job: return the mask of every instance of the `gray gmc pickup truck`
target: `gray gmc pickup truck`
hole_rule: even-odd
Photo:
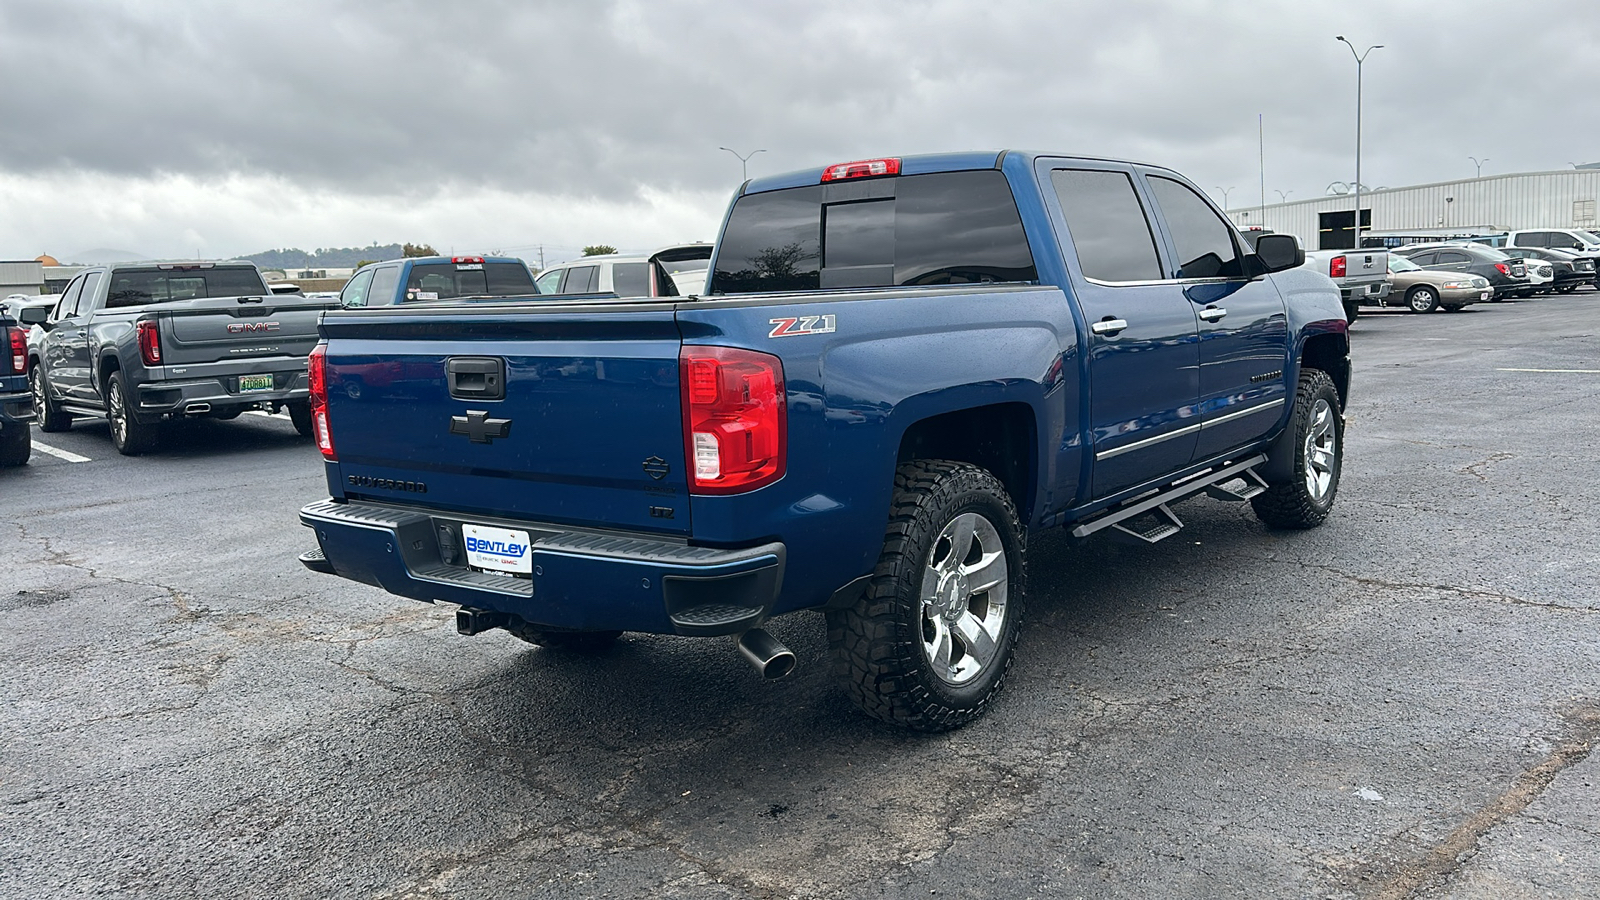
[[[276,411],[286,406],[300,434],[310,435],[306,358],[317,341],[317,318],[337,302],[294,295],[272,295],[253,263],[237,261],[132,263],[87,268],[72,281],[42,326],[45,335],[29,349],[29,370],[38,424],[44,432],[65,431],[75,416],[107,417],[116,449],[131,456],[156,448],[164,421],[188,417],[232,419],[251,407]]]

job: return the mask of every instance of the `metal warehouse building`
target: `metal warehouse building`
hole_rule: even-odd
[[[1583,168],[1566,170],[1489,176],[1399,188],[1384,188],[1361,192],[1363,238],[1370,231],[1375,239],[1392,232],[1391,245],[1405,241],[1402,235],[1439,237],[1464,236],[1486,232],[1546,227],[1594,229],[1600,226],[1596,219],[1596,200],[1600,195],[1600,169]],[[1354,194],[1344,194],[1230,210],[1229,215],[1241,229],[1260,227],[1296,236],[1307,249],[1347,249],[1354,246]]]

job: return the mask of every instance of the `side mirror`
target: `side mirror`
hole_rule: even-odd
[[[22,308],[18,313],[18,321],[25,325],[44,325],[47,321],[52,308],[44,306],[32,306]]]
[[[1256,239],[1255,255],[1261,263],[1263,271],[1267,273],[1282,271],[1304,265],[1305,255],[1294,236],[1286,234],[1266,234]]]

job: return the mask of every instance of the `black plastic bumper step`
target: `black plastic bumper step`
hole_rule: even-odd
[[[763,608],[714,603],[695,606],[671,612],[670,617],[674,625],[684,634],[728,634],[758,624],[764,613]]]
[[[328,561],[320,547],[300,554],[298,558],[299,562],[311,571],[327,574],[336,574],[332,564]]]

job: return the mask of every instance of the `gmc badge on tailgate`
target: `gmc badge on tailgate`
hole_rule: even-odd
[[[249,323],[231,323],[226,326],[227,332],[231,334],[239,334],[273,332],[280,330],[280,322],[251,322]]]

